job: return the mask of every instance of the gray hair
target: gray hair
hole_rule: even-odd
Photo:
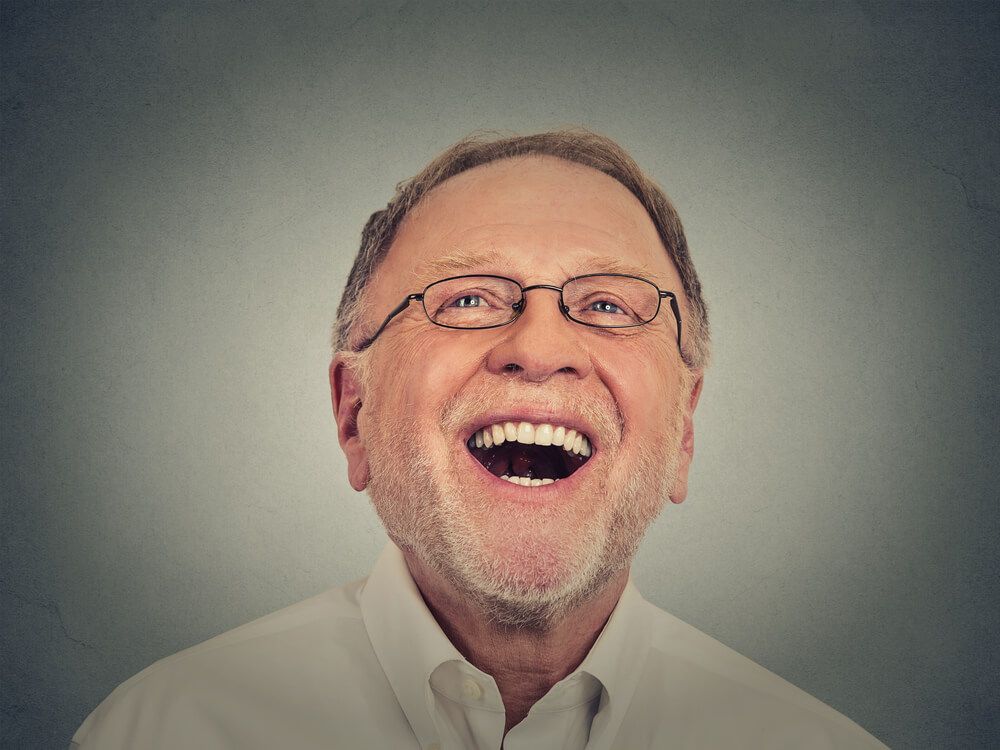
[[[470,169],[499,160],[523,156],[552,156],[593,168],[617,180],[639,200],[649,215],[670,258],[678,271],[687,301],[682,357],[689,369],[702,369],[708,364],[710,348],[708,315],[699,280],[690,256],[680,219],[663,190],[645,174],[623,148],[609,138],[583,129],[572,129],[545,132],[526,136],[498,137],[485,134],[475,134],[460,141],[438,156],[413,178],[397,185],[395,194],[385,208],[373,213],[363,229],[360,248],[349,276],[338,308],[333,337],[334,352],[350,352],[349,344],[364,313],[363,299],[367,288],[377,269],[386,256],[402,223],[415,206],[434,188],[450,178]]]

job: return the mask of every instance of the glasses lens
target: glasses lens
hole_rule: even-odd
[[[612,328],[640,325],[651,321],[656,315],[659,308],[660,299],[657,287],[649,281],[632,277],[608,275],[596,275],[577,278],[565,283],[563,291],[564,304],[568,307],[568,316],[574,320],[592,326]]]
[[[514,306],[522,299],[521,287],[511,280],[489,276],[464,276],[434,283],[424,291],[423,305],[428,316],[435,324],[456,328],[483,328],[506,324],[518,316]]]

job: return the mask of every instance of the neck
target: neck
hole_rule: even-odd
[[[592,597],[545,628],[513,628],[500,626],[469,597],[422,563],[414,554],[403,551],[410,572],[428,607],[449,639],[470,663],[494,678],[502,698],[506,714],[505,733],[525,718],[532,705],[543,697],[553,685],[574,671],[587,655],[614,609],[627,582],[628,569],[618,572]]]

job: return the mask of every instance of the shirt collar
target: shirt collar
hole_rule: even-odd
[[[376,655],[419,742],[424,746],[436,739],[436,729],[431,713],[430,676],[439,666],[450,661],[457,661],[476,671],[447,638],[427,607],[409,572],[402,553],[391,541],[380,555],[361,593],[362,617]],[[597,679],[603,688],[600,709],[592,727],[589,748],[610,746],[632,699],[650,642],[650,629],[645,602],[630,579],[602,632],[581,665],[567,680],[582,672]]]
[[[651,640],[651,627],[647,604],[634,585],[630,577],[611,616],[591,650],[578,669],[596,678],[604,688],[599,709],[592,725],[588,750],[597,750],[610,747],[627,712],[644,666]]]
[[[402,553],[396,545],[390,542],[380,555],[361,593],[361,608],[363,621],[377,657],[422,748],[436,739],[436,728],[429,710],[430,690],[429,680],[432,673],[439,665],[452,660],[464,661],[463,657],[447,638],[428,609],[408,570]]]

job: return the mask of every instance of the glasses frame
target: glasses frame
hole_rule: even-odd
[[[678,351],[683,355],[681,344],[682,322],[676,295],[672,292],[660,289],[653,282],[639,276],[617,273],[590,273],[569,278],[561,286],[538,284],[525,287],[515,280],[508,277],[491,274],[464,274],[437,280],[426,286],[422,292],[409,294],[387,316],[375,332],[354,348],[354,353],[359,353],[370,347],[393,319],[407,309],[412,301],[420,301],[425,316],[433,324],[440,327],[455,330],[487,330],[509,325],[517,320],[526,308],[526,292],[538,289],[548,289],[559,293],[559,309],[566,319],[576,324],[599,329],[613,329],[632,328],[646,325],[656,318],[661,308],[663,299],[669,299],[669,304],[676,321]],[[514,314],[507,322],[483,326],[451,326],[435,322],[426,308],[425,295],[430,288],[439,284],[463,278],[491,278],[511,282],[521,290],[521,299],[512,306]],[[569,307],[564,303],[563,290],[566,285],[576,280],[604,276],[633,279],[647,283],[657,291],[658,299],[656,310],[650,318],[642,322],[622,325],[600,325],[581,321],[569,316]]]

